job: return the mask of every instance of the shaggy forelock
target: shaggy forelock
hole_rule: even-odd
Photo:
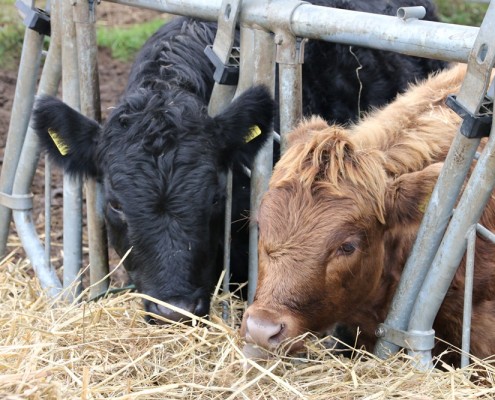
[[[120,105],[114,109],[104,129],[104,134],[99,146],[99,157],[103,164],[108,164],[109,160],[115,157],[120,158],[122,154],[137,151],[142,152],[143,157],[157,157],[174,151],[180,142],[186,144],[192,140],[196,142],[202,139],[204,147],[212,142],[213,136],[208,135],[208,125],[211,121],[207,114],[207,110],[205,106],[196,96],[171,86],[167,91],[153,91],[149,89],[142,88],[131,94],[127,95]],[[195,135],[202,130],[204,135]],[[195,145],[190,148],[194,150]]]
[[[276,166],[270,188],[299,185],[304,189],[300,192],[322,193],[339,197],[348,197],[355,198],[360,202],[373,204],[375,214],[380,221],[384,223],[384,199],[387,177],[383,168],[384,156],[381,151],[370,149],[359,149],[350,136],[341,128],[336,125],[322,130],[315,130],[307,142],[297,141],[289,148],[284,156]],[[311,122],[303,127],[311,131]],[[321,129],[321,124],[316,127]]]

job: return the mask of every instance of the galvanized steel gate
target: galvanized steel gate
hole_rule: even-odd
[[[318,7],[298,0],[244,0],[239,8],[240,1],[212,0],[108,0],[115,3],[146,8],[219,22],[220,31],[227,32],[238,22],[241,33],[240,76],[237,89],[216,84],[210,110],[213,114],[233,97],[255,83],[263,83],[275,90],[275,64],[279,65],[279,75],[281,144],[284,149],[284,136],[301,116],[301,65],[304,56],[300,38],[311,38],[458,62],[469,62],[468,74],[456,99],[457,105],[468,115],[453,144],[432,196],[411,255],[407,263],[388,317],[376,332],[380,338],[374,352],[383,358],[403,347],[419,357],[419,367],[430,368],[434,334],[431,326],[461,258],[468,247],[468,270],[465,321],[462,350],[469,351],[470,291],[476,232],[495,243],[495,235],[477,224],[483,209],[495,186],[494,128],[456,210],[452,212],[480,139],[468,138],[472,121],[482,117],[492,119],[492,115],[482,115],[481,106],[493,107],[493,83],[487,94],[490,72],[495,64],[495,2],[490,4],[482,26],[478,28],[418,20],[415,9],[401,9],[397,17]],[[71,284],[78,278],[82,260],[82,182],[64,178],[64,280],[60,282],[50,262],[50,208],[46,210],[45,244],[41,244],[32,219],[32,197],[30,190],[39,157],[37,138],[29,127],[29,119],[34,100],[37,72],[41,62],[43,34],[47,33],[47,19],[51,19],[51,39],[37,93],[55,95],[61,81],[65,102],[93,119],[100,120],[98,81],[96,68],[95,5],[94,0],[51,0],[47,6],[48,15],[37,10],[33,0],[24,0],[25,21],[30,28],[26,30],[3,167],[0,178],[0,253],[4,253],[12,214],[24,248],[44,288],[54,297],[67,287],[81,288]],[[89,181],[86,185],[92,292],[91,296],[107,291],[108,260],[103,217],[103,197],[97,184]],[[252,187],[251,212],[256,213],[262,194],[266,190],[272,167],[272,146],[268,144],[257,158],[251,174]],[[257,225],[250,224],[249,299],[253,298],[257,277]],[[229,45],[217,37],[213,49],[223,63],[227,62]],[[50,175],[47,171],[46,204],[50,202]],[[74,292],[64,294],[72,299],[78,294]],[[228,267],[229,257],[227,250],[224,259]],[[230,218],[225,222],[229,236]],[[469,363],[465,354],[462,364]]]

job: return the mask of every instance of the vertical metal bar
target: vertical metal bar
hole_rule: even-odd
[[[208,110],[209,115],[212,116],[216,115],[222,111],[232,100],[235,94],[236,86],[234,85],[222,85],[215,83],[212,95],[209,103]]]
[[[70,177],[64,174],[63,185],[64,183],[63,196],[64,203],[63,208],[64,234],[63,240],[64,260],[64,273],[63,282],[67,300],[72,301],[81,292],[81,280],[80,271],[82,259],[82,182],[81,178]],[[75,26],[73,18],[73,6],[71,0],[62,0],[62,38],[62,56],[63,70],[62,81],[64,102],[76,109],[80,109],[78,58],[77,51]]]
[[[227,179],[226,190],[227,194],[225,210],[224,231],[224,243],[223,266],[224,270],[223,287],[223,293],[230,293],[230,279],[231,271],[230,264],[231,252],[230,254],[231,244],[232,212],[232,202],[233,180],[233,173],[232,168],[229,168],[227,175]],[[223,309],[223,319],[228,321],[229,315],[229,311],[228,304],[224,304]]]
[[[0,176],[0,193],[12,194],[12,188],[14,183],[15,175],[21,151],[24,141],[34,100],[34,95],[40,67],[42,47],[44,36],[26,27],[16,87],[8,132],[2,168]],[[9,232],[12,210],[6,206],[0,205],[0,255],[5,253],[8,236]],[[30,5],[34,5],[33,0]]]
[[[32,210],[14,210],[13,215],[19,237],[43,288],[53,297],[59,294],[62,286],[54,268],[50,263],[50,191],[45,188],[46,208],[45,228],[46,246],[44,250],[36,232],[32,218]],[[51,39],[47,57],[44,64],[37,94],[55,95],[61,79],[61,66],[60,3],[52,0],[51,9]],[[30,193],[32,183],[39,160],[39,145],[38,138],[31,128],[28,128],[17,168],[12,193],[21,195]],[[45,166],[46,181],[48,186],[50,181],[50,166],[49,161]]]
[[[212,49],[221,63],[228,64],[235,41],[236,27],[242,1],[240,0],[235,1],[223,0],[217,22],[217,30]],[[223,285],[222,286],[224,293],[230,293],[230,273],[232,208],[233,188],[233,173],[230,167],[227,173],[225,210],[224,221],[223,267],[224,271]],[[225,85],[215,82],[209,102],[208,107],[208,112],[210,116],[214,116],[221,112],[232,100],[235,94],[236,85]],[[223,305],[223,319],[227,320],[229,316],[228,302]]]
[[[275,52],[273,40],[270,33],[259,29],[255,29],[245,26],[241,26],[241,53],[240,58],[241,62],[238,92],[242,92],[253,84],[264,84],[274,92],[275,82]],[[260,151],[255,159],[251,175],[251,196],[249,234],[249,269],[248,300],[249,304],[253,301],[257,282],[258,260],[258,238],[257,215],[262,194],[267,190],[273,164],[273,142],[271,138]]]
[[[90,297],[93,298],[107,291],[109,287],[109,277],[108,242],[104,215],[105,199],[102,185],[94,180],[87,180],[86,185],[87,221],[88,229],[89,253],[90,273]]]
[[[48,153],[45,157],[45,197],[45,239],[44,243],[45,245],[45,250],[44,254],[45,258],[45,263],[44,263],[46,270],[50,270],[52,268],[51,263],[51,202],[51,185],[52,181],[51,172],[51,162]]]
[[[217,22],[217,30],[213,45],[213,50],[221,63],[227,64],[230,58],[232,47],[234,46],[236,31],[237,20],[241,9],[242,0],[223,0]],[[208,112],[210,116],[214,116],[223,110],[231,101],[234,96],[236,89],[236,85],[223,85],[215,83],[208,106]]]
[[[286,138],[286,134],[292,130],[297,123],[302,117],[302,64],[304,61],[304,40],[298,39],[288,33],[283,35],[278,33],[275,37],[275,42],[277,45],[277,60],[279,71],[279,85],[278,89],[279,93],[280,131],[280,145],[281,155],[287,147]]]
[[[474,225],[469,228],[467,235],[467,244],[466,265],[465,278],[464,301],[463,317],[462,338],[461,368],[468,366],[469,362],[470,342],[472,308],[473,281],[474,277],[474,262],[476,238],[476,225]]]
[[[74,14],[79,62],[80,101],[82,114],[97,121],[101,121],[101,112],[97,60],[97,51],[95,17],[96,1],[78,1],[74,8]],[[87,222],[88,229],[90,276],[90,297],[95,297],[107,290],[109,285],[109,278],[104,279],[109,273],[108,258],[108,247],[104,216],[104,198],[102,185],[93,180],[87,180],[86,186]]]

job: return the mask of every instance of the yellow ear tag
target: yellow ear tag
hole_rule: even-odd
[[[49,128],[48,131],[54,143],[59,151],[63,156],[67,155],[70,149],[68,145],[64,143],[58,133],[53,130],[54,129]]]
[[[245,143],[247,143],[251,141],[257,137],[261,134],[261,129],[256,125],[255,125],[251,127],[248,134],[245,138]]]
[[[423,203],[421,203],[418,207],[418,209],[423,215],[426,211],[426,209],[429,203],[431,196],[431,192],[430,195],[429,195],[424,199]]]

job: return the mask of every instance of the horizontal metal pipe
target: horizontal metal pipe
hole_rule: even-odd
[[[405,21],[396,17],[381,15],[372,15],[367,13],[308,5],[303,5],[295,10],[291,26],[294,34],[298,36],[367,47],[382,50],[388,50],[410,55],[439,59],[447,61],[466,62],[478,32],[479,28],[428,21],[418,20],[409,20]]]
[[[285,21],[290,28],[291,32],[295,36],[348,44],[382,50],[388,50],[410,55],[432,58],[454,62],[466,62],[480,28],[413,19],[405,21],[396,17],[310,5],[302,2],[294,8],[292,13],[284,13],[280,15],[290,15],[291,21]],[[221,0],[108,0],[115,3],[152,9],[174,14],[179,14],[213,21],[217,19],[221,4]],[[240,17],[241,25],[257,25],[269,31],[276,29],[274,22],[277,26],[284,21],[277,21],[277,17],[287,4],[284,0],[253,0],[244,2]]]

